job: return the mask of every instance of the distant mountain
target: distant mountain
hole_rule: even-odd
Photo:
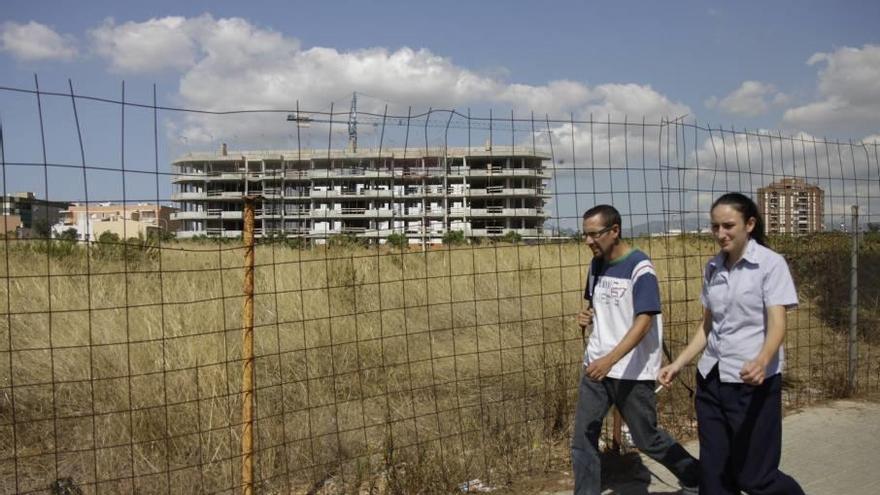
[[[659,220],[655,220],[645,223],[638,224],[630,228],[624,228],[625,235],[634,236],[638,236],[662,233],[673,231],[678,232],[682,231],[686,232],[697,231],[701,229],[708,228],[708,222],[702,215],[686,215],[683,217],[676,215],[667,217],[667,221]]]

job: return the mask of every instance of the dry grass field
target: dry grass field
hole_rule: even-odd
[[[256,472],[259,493],[440,493],[456,491],[458,484],[476,477],[501,486],[521,476],[568,463],[568,443],[583,343],[573,317],[580,305],[589,249],[571,242],[544,245],[488,244],[408,252],[352,246],[292,249],[281,244],[262,245],[256,251],[255,341],[256,359]],[[90,254],[79,246],[60,252],[35,242],[7,241],[0,246],[0,394],[0,493],[232,493],[239,486],[240,357],[243,249],[237,244],[173,242],[143,251],[135,247],[101,246]],[[811,281],[809,267],[793,266],[803,305],[789,315],[787,401],[793,407],[845,393],[846,343],[839,325],[827,315],[827,282]],[[701,311],[698,300],[702,265],[715,249],[708,238],[640,238],[633,242],[654,257],[664,299],[666,342],[674,354],[684,345]],[[693,385],[692,373],[658,397],[662,423],[678,436],[693,435],[694,421],[686,385]],[[860,380],[867,387],[878,387],[876,340],[863,334]],[[791,257],[809,248],[790,242]]]

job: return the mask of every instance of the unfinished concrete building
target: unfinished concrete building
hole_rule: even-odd
[[[405,234],[411,243],[439,243],[447,231],[462,231],[466,237],[489,237],[515,233],[524,238],[541,237],[548,214],[544,208],[547,197],[545,187],[550,175],[543,165],[550,157],[508,147],[447,149],[434,152],[397,149],[345,151],[257,151],[227,152],[225,144],[218,153],[192,153],[173,162],[172,199],[179,204],[179,211],[171,216],[182,223],[177,237],[210,236],[234,237],[242,235],[243,196],[258,195],[263,198],[256,211],[256,236],[274,235],[307,237],[321,241],[333,235],[347,234],[382,242],[392,233]]]

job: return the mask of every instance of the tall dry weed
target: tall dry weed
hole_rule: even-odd
[[[459,483],[476,478],[499,486],[566,462],[583,342],[573,317],[582,304],[582,287],[590,255],[585,246],[571,243],[531,245],[498,243],[428,250],[370,249],[343,243],[305,250],[275,243],[258,246],[255,280],[256,471],[261,493],[430,493],[455,491]],[[0,492],[71,490],[110,492],[233,492],[239,484],[242,277],[243,249],[232,242],[218,245],[180,242],[138,255],[116,257],[74,246],[68,251],[53,251],[23,243],[0,246],[7,263],[0,267],[0,426]],[[701,312],[698,300],[702,265],[715,248],[708,238],[686,237],[632,240],[654,258],[662,291],[667,345],[674,354],[685,345]],[[802,308],[789,316],[787,398],[794,405],[840,393],[840,337],[823,321],[823,312],[808,292],[802,291]],[[685,378],[658,398],[661,422],[679,436],[693,434],[694,420]],[[868,341],[861,349],[864,361],[877,354]]]

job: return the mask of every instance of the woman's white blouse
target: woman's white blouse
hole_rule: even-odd
[[[698,364],[698,370],[705,378],[717,362],[721,381],[741,383],[740,371],[745,363],[757,357],[763,345],[767,329],[767,307],[781,305],[788,309],[796,307],[798,303],[796,290],[786,261],[782,256],[750,238],[743,256],[729,271],[725,265],[725,254],[720,253],[711,259],[705,267],[701,300],[704,307],[710,310],[712,317],[712,326],[706,347]],[[776,356],[769,362],[766,371],[768,377],[782,372],[784,353],[781,346]]]

